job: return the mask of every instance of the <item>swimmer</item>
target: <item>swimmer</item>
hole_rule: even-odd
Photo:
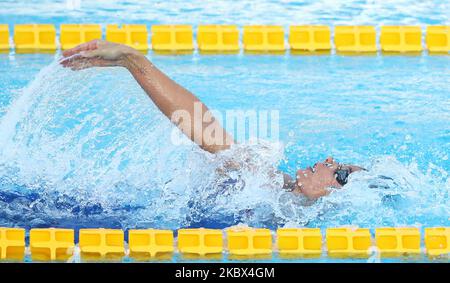
[[[74,70],[79,70],[91,67],[123,67],[127,69],[150,98],[169,120],[175,111],[182,110],[190,114],[190,117],[194,117],[194,104],[201,105],[202,113],[206,113],[208,109],[196,96],[171,79],[150,62],[146,57],[136,50],[128,46],[99,40],[95,40],[80,45],[63,52],[63,57],[60,62],[64,67],[68,67]],[[340,188],[346,184],[351,173],[365,169],[360,166],[339,164],[332,157],[328,157],[325,161],[316,163],[314,166],[296,171],[296,180],[284,173],[284,184],[283,188],[296,194],[301,194],[310,199],[317,199],[330,193],[329,188]],[[174,123],[178,128],[189,138],[204,150],[214,154],[230,148],[236,141],[223,129],[218,121],[213,117],[209,122],[191,120],[190,124],[184,123]],[[203,134],[206,128],[220,129],[221,140],[218,142]],[[201,125],[201,131],[195,130],[196,125]]]

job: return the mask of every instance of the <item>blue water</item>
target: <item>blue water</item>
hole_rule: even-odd
[[[328,25],[365,24],[375,25],[384,24],[449,24],[450,3],[448,1],[432,0],[419,1],[403,0],[380,1],[366,0],[333,1],[327,0],[307,0],[289,1],[263,0],[255,2],[251,0],[233,1],[204,1],[200,0],[186,1],[179,0],[167,1],[146,1],[144,5],[140,1],[108,0],[93,1],[73,0],[9,0],[0,2],[0,22],[12,24],[17,23],[53,23],[57,24],[70,22],[121,23],[145,23],[149,24],[166,23],[180,23],[196,25],[200,23],[235,24],[240,25],[257,23],[286,25],[297,24],[324,24]]]
[[[169,141],[173,127],[146,96],[125,69],[93,69],[76,72],[63,69],[54,62],[60,55],[26,54],[0,54],[0,175],[0,226],[41,227],[111,227],[127,229],[143,227],[170,228],[206,226],[220,228],[238,224],[273,228],[287,226],[327,227],[352,225],[372,228],[382,226],[449,226],[450,152],[450,56],[415,56],[345,56],[333,54],[320,56],[254,56],[250,55],[210,56],[195,54],[183,56],[160,56],[150,53],[148,58],[174,79],[194,93],[211,108],[222,112],[233,109],[279,111],[280,145],[269,143],[268,149],[258,145],[249,149],[259,170],[244,169],[240,174],[245,184],[241,190],[234,190],[239,185],[215,181],[215,172],[223,160],[202,152],[194,145],[175,146]],[[274,1],[228,3],[215,1],[203,7],[200,0],[181,5],[156,2],[143,8],[128,1],[102,1],[102,9],[94,9],[94,2],[81,1],[81,8],[71,9],[65,1],[2,1],[0,5],[0,23],[44,22],[55,23],[76,22],[203,23],[274,23],[288,25],[299,19],[307,23],[338,24],[449,24],[449,6],[445,1],[407,2],[346,1],[342,4],[325,1],[285,2],[278,4]],[[267,173],[274,166],[294,176],[296,169],[324,160],[329,154],[339,161],[363,165],[370,171],[355,174],[343,189],[306,206],[302,199],[280,191]],[[235,149],[229,154],[242,163],[241,151]]]

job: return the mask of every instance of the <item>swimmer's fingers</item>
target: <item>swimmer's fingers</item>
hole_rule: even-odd
[[[82,57],[78,54],[75,54],[75,55],[65,58],[64,58],[58,62],[64,67],[70,67],[70,68],[77,65],[81,65],[86,63],[87,59]]]
[[[80,54],[82,57],[87,58],[102,57],[103,54],[102,54],[101,50],[97,49],[95,50],[85,51],[81,51]]]
[[[68,61],[61,63],[64,67],[69,68],[75,71],[77,70],[81,70],[93,67],[104,67],[111,66],[111,62],[98,58],[78,58],[80,59],[70,61],[69,59]]]
[[[92,67],[94,66],[86,59],[79,59],[77,60],[70,61],[68,60],[66,61],[61,63],[62,66],[66,68],[69,68],[73,70],[80,70]]]
[[[101,54],[100,50],[96,49],[97,50],[87,51],[80,51],[80,52],[68,57],[63,57],[59,62],[62,66],[67,67],[69,67],[82,64],[88,62],[87,58],[88,59],[92,59],[96,58],[100,59],[101,58]]]
[[[79,45],[71,49],[66,50],[62,52],[63,57],[68,57],[79,53],[83,51],[89,51],[97,49],[100,45],[101,44],[101,40],[100,40],[96,39],[98,40],[93,40]]]

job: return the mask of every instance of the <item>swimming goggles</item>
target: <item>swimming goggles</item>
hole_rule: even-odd
[[[352,173],[352,169],[351,168],[341,164],[339,164],[337,169],[335,170],[334,175],[337,182],[342,186],[343,186],[348,182],[348,178],[351,173]]]

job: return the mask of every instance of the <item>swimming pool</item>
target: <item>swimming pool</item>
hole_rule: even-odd
[[[214,161],[193,145],[175,146],[169,142],[172,126],[125,71],[120,69],[93,69],[75,72],[61,68],[54,61],[58,54],[0,54],[1,83],[3,87],[0,99],[0,192],[0,226],[85,228],[89,227],[128,228],[162,228],[199,227],[222,228],[241,223],[257,227],[296,227],[300,226],[324,228],[351,225],[363,227],[402,226],[428,227],[449,225],[450,114],[450,59],[447,55],[391,56],[383,55],[347,56],[332,54],[318,56],[274,55],[207,55],[163,56],[149,52],[148,58],[178,82],[193,92],[211,108],[219,110],[279,110],[279,138],[283,149],[273,145],[270,154],[260,154],[259,164],[279,164],[279,168],[293,175],[296,169],[308,166],[330,155],[343,162],[360,164],[370,170],[353,177],[343,190],[330,195],[309,206],[298,206],[299,200],[284,193],[261,189],[260,184],[271,181],[263,174],[245,175],[245,190],[231,195],[219,196],[211,192]],[[187,7],[158,3],[156,8],[138,12],[136,6],[127,2],[106,3],[99,11],[82,1],[81,8],[68,9],[66,1],[41,4],[24,2],[2,2],[0,22],[25,23],[112,22],[111,16],[119,22],[196,24],[203,21],[242,24],[245,18],[260,23],[271,12],[270,22],[289,25],[298,13],[309,23],[334,24],[378,24],[383,23],[448,24],[447,4],[410,4],[407,10],[401,0],[389,11],[381,4],[355,2],[343,5],[316,1],[278,5],[270,1],[256,5],[245,2],[229,5],[219,2],[208,7],[194,1]],[[198,16],[185,21],[188,14]],[[60,11],[68,11],[68,15],[60,16]],[[197,206],[198,202],[204,203],[206,208]]]

